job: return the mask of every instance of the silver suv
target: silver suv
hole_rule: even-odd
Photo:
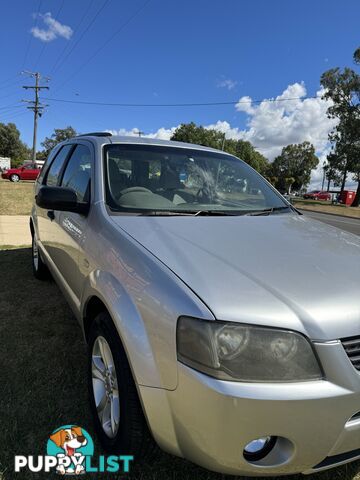
[[[88,366],[90,401],[98,436],[106,449],[144,459],[156,443],[166,451],[185,458],[214,471],[239,475],[271,475],[315,472],[360,458],[360,238],[302,216],[265,180],[241,160],[223,152],[190,144],[111,136],[105,132],[80,136],[59,144],[50,155],[36,183],[30,226],[33,239],[33,267],[36,278],[44,278],[49,269],[81,324],[88,347]]]

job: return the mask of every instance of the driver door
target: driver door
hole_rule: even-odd
[[[38,232],[38,241],[49,256],[51,261],[54,262],[56,267],[59,268],[55,261],[56,255],[56,251],[58,247],[58,223],[60,212],[44,209],[36,205],[37,214]],[[43,180],[42,185],[56,186],[60,183],[61,174],[66,164],[68,158],[74,147],[75,146],[68,144],[70,145],[65,145],[57,152],[55,157],[52,160]]]
[[[83,278],[82,269],[86,263],[83,250],[88,224],[88,216],[73,212],[61,211],[58,217],[58,232],[57,243],[58,245],[55,256],[55,261],[59,268],[63,277],[75,296],[79,299],[81,295]],[[79,142],[73,151],[66,165],[61,179],[60,186],[70,188],[76,192],[78,202],[82,202],[90,203],[91,197],[91,179],[93,172],[93,154],[89,144]],[[83,261],[80,262],[80,255]]]
[[[32,180],[36,179],[37,175],[38,175],[39,171],[40,170],[36,169],[36,174],[34,178],[34,172],[36,167],[32,164],[26,164],[28,165],[24,165],[21,170],[21,179],[24,180]]]

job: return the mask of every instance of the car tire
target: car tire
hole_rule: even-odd
[[[96,432],[104,449],[111,453],[133,455],[137,463],[154,459],[159,450],[149,431],[142,409],[133,377],[124,349],[110,315],[106,312],[102,312],[96,317],[91,326],[88,341],[88,385],[90,404]],[[104,405],[102,410],[100,404]]]
[[[35,235],[36,234],[32,235],[32,262],[33,274],[36,279],[41,280],[45,280],[49,279],[50,275],[50,273],[46,265],[42,260],[40,252],[38,248],[36,239]]]
[[[20,176],[17,174],[12,174],[10,177],[10,181],[13,182],[15,182],[16,183],[20,181]]]

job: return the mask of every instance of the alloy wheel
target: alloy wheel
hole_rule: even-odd
[[[92,362],[91,366],[92,378],[92,383],[94,399],[99,419],[104,432],[110,438],[114,438],[118,432],[120,417],[120,408],[118,384],[115,366],[113,358],[109,344],[104,337],[98,336],[94,343],[92,351]]]

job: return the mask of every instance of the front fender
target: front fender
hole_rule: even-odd
[[[149,341],[141,316],[137,308],[126,291],[117,279],[108,272],[95,271],[90,274],[84,290],[84,296],[87,300],[83,304],[82,318],[84,318],[88,301],[94,296],[98,297],[105,305],[109,313],[112,318],[128,357],[130,365],[137,383],[144,385],[151,383],[158,385],[161,383],[159,373],[155,367],[154,360]]]
[[[90,299],[95,296],[103,302],[112,318],[126,352],[135,380],[138,385],[170,389],[175,389],[177,385],[176,328],[177,318],[181,315],[188,315],[210,319],[214,318],[211,313],[201,301],[176,277],[172,281],[153,283],[147,287],[145,282],[143,290],[132,296],[112,273],[99,270],[95,270],[87,277],[83,292],[81,318],[85,318],[86,309]],[[162,288],[156,286],[162,284]]]

